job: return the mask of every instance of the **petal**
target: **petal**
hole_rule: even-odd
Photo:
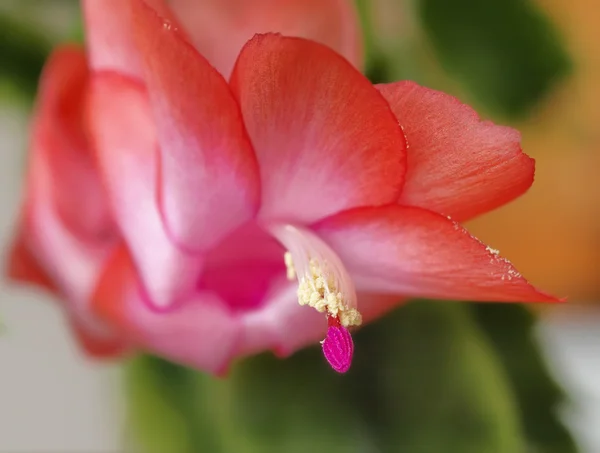
[[[85,25],[86,43],[90,64],[94,70],[114,70],[130,76],[139,76],[141,72],[139,57],[133,38],[131,30],[131,16],[130,7],[127,0],[82,0],[82,7]]]
[[[182,253],[169,238],[163,226],[156,201],[157,155],[158,142],[146,92],[136,81],[114,73],[99,73],[94,76],[91,84],[88,113],[89,126],[92,134],[99,167],[108,193],[115,219],[134,257],[135,262],[153,303],[160,306],[166,306],[188,295],[195,287],[202,265],[202,258]]]
[[[56,50],[48,60],[42,76],[32,132],[32,152],[42,154],[45,163],[51,167],[47,170],[49,196],[54,207],[64,222],[78,238],[93,241],[110,241],[114,229],[104,193],[83,127],[82,117],[89,76],[84,50],[74,46],[66,46]]]
[[[34,171],[41,186],[33,188],[30,205],[22,230],[26,238],[27,247],[39,269],[44,271],[45,279],[61,298],[75,331],[85,350],[96,355],[96,347],[102,348],[106,354],[114,355],[124,347],[122,338],[89,311],[90,296],[95,286],[102,267],[113,245],[104,243],[96,244],[82,241],[73,235],[51,208],[51,204],[44,197],[44,187],[48,179],[42,171]]]
[[[400,82],[377,86],[390,104],[405,132],[409,147],[407,158],[409,170],[400,200],[401,204],[418,206],[448,215],[458,221],[463,221],[496,208],[523,194],[532,185],[534,173],[534,161],[522,152],[520,145],[521,136],[518,131],[507,127],[497,126],[488,121],[481,121],[475,111],[455,98],[440,92],[421,87],[412,82]]]
[[[261,307],[246,314],[240,319],[243,324],[242,335],[238,345],[237,353],[241,355],[252,355],[270,349],[275,351],[278,356],[287,357],[297,350],[309,345],[314,344],[325,337],[327,322],[324,315],[309,307],[299,305],[297,293],[297,283],[286,282],[283,278],[274,284],[272,290],[266,294],[264,302]]]
[[[112,243],[97,243],[83,240],[73,235],[53,208],[50,197],[51,180],[49,176],[49,165],[43,155],[39,155],[33,160],[30,172],[31,179],[36,181],[28,187],[28,193],[23,222],[20,228],[31,259],[42,269],[55,287],[73,304],[72,309],[83,307],[95,284],[98,273],[107,254],[110,250]]]
[[[278,32],[284,35],[307,38],[324,44],[337,51],[359,68],[362,61],[362,51],[359,21],[352,0],[255,0],[250,2],[241,0],[172,0],[171,4],[174,11],[190,35],[191,41],[202,55],[222,74],[226,77],[230,75],[236,59],[243,45],[257,33]]]
[[[109,336],[100,336],[92,334],[84,321],[75,316],[72,316],[70,322],[72,328],[78,340],[78,343],[86,354],[97,359],[120,358],[126,353],[130,351],[130,345],[120,336],[113,335]]]
[[[246,126],[258,157],[262,186],[261,217],[300,223],[311,222],[350,207],[385,204],[396,200],[399,195],[405,170],[405,140],[397,121],[386,102],[368,80],[337,54],[323,45],[297,38],[285,38],[278,35],[257,35],[242,50],[231,79],[232,88],[239,101]]]
[[[394,293],[409,297],[427,297],[443,299],[459,299],[481,301],[554,302],[556,298],[539,291],[529,284],[508,261],[499,256],[497,252],[476,239],[457,223],[441,215],[420,208],[390,205],[386,207],[357,209],[343,213],[322,222],[314,228],[339,255],[355,280],[357,290],[381,293]]]
[[[366,292],[359,292],[357,295],[358,303],[358,307],[362,316],[363,322],[362,326],[371,322],[385,315],[405,303],[406,299],[403,298],[397,295],[389,294]]]
[[[8,270],[9,276],[16,279],[24,279],[45,287],[61,297],[72,322],[78,324],[90,340],[120,342],[107,325],[92,316],[88,309],[89,297],[105,258],[113,246],[115,237],[109,212],[87,143],[81,118],[88,77],[87,65],[83,51],[75,47],[62,47],[54,51],[43,71],[32,129],[32,139],[26,190],[18,233],[10,258]]]
[[[174,239],[183,247],[190,250],[206,250],[253,216],[258,207],[259,184],[256,160],[244,129],[239,109],[225,80],[180,35],[176,26],[162,18],[142,0],[133,0],[134,28],[145,71],[145,78],[158,132],[160,147],[160,169],[159,196],[165,224]]]
[[[236,355],[249,355],[272,349],[283,355],[288,355],[299,348],[323,338],[327,324],[325,315],[309,307],[301,307],[298,302],[297,283],[291,283],[287,280],[283,246],[269,234],[255,224],[250,224],[243,227],[207,255],[205,271],[200,282],[203,288],[214,292],[226,303],[239,319],[242,327],[241,334],[236,345]]]
[[[22,224],[19,228],[20,233],[17,236],[8,255],[8,260],[5,273],[11,279],[23,283],[29,283],[45,289],[53,293],[57,293],[57,289],[55,284],[50,277],[37,260],[35,256],[29,249],[23,233],[24,226]]]
[[[9,271],[12,278],[24,278],[48,288],[53,292],[60,296],[73,325],[77,327],[75,331],[81,340],[85,338],[84,349],[91,351],[86,345],[120,345],[118,349],[122,346],[122,339],[89,311],[89,299],[98,277],[101,268],[112,247],[113,241],[92,241],[85,237],[77,237],[53,208],[52,197],[53,180],[47,154],[42,150],[34,148],[31,161],[27,199],[23,213],[23,220],[20,226],[20,235],[12,256]],[[116,353],[117,349],[112,349],[106,353]]]
[[[239,335],[240,327],[239,322],[223,301],[213,294],[200,294],[182,303],[167,312],[156,312],[147,300],[135,271],[134,264],[127,252],[126,248],[122,247],[113,255],[102,276],[93,300],[94,307],[97,313],[112,324],[118,326],[124,334],[136,344],[149,351],[175,361],[214,373],[221,373],[232,358]]]
[[[284,262],[284,248],[272,236],[252,222],[239,229],[206,255],[205,267],[198,284],[199,288],[213,291],[217,294],[237,313],[246,312],[262,305],[264,298],[270,287],[273,279],[286,275],[286,268]]]

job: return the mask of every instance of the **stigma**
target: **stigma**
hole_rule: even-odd
[[[321,343],[324,356],[330,365],[337,373],[346,373],[350,368],[352,361],[354,349],[354,344],[349,330],[342,326],[337,318],[328,317],[328,328],[326,337]]]

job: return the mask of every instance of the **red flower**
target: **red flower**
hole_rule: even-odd
[[[66,159],[56,159],[49,139],[36,129],[24,235],[13,261],[36,263],[67,298],[73,313],[85,319],[98,317],[126,342],[207,371],[221,372],[233,358],[272,348],[284,356],[328,333],[322,347],[330,363],[341,373],[349,368],[353,347],[347,328],[370,321],[395,306],[401,296],[500,301],[556,301],[553,297],[537,291],[504,259],[469,234],[458,223],[499,206],[522,194],[533,182],[534,162],[520,150],[518,131],[481,121],[473,111],[450,96],[405,82],[373,87],[349,62],[328,47],[312,41],[269,34],[255,36],[242,48],[228,83],[190,43],[164,5],[159,13],[144,0],[129,0],[132,10],[122,14],[106,12],[88,21],[91,74],[86,74],[84,57],[75,50],[60,50],[49,64],[42,87],[39,123],[61,121],[50,129],[57,139],[80,144]],[[82,90],[65,89],[65,78],[78,73]],[[53,110],[64,104],[72,107],[68,117]],[[19,276],[33,279],[31,266]],[[72,253],[70,242],[79,243],[78,255]],[[60,238],[46,232],[58,229]],[[123,21],[117,29],[111,19]]]

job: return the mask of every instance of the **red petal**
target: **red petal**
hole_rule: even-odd
[[[448,215],[458,221],[463,221],[496,208],[523,194],[532,185],[534,172],[534,161],[521,151],[519,131],[506,127],[497,126],[488,121],[481,121],[475,111],[455,98],[440,92],[421,87],[410,81],[377,86],[390,104],[405,132],[409,147],[407,158],[409,171],[399,203],[418,206]]]
[[[357,290],[384,293],[393,293],[405,296],[482,301],[556,302],[556,298],[539,291],[529,284],[508,261],[473,237],[457,223],[436,213],[418,207],[393,206],[359,209],[343,213],[322,222],[315,228],[340,256],[355,281]]]
[[[203,261],[199,257],[183,254],[168,237],[160,217],[156,200],[157,160],[157,142],[155,129],[146,93],[142,87],[131,79],[112,73],[100,73],[93,77],[88,114],[99,165],[117,223],[133,255],[141,276],[153,302],[159,305],[167,305],[185,296],[195,288]]]
[[[136,48],[131,30],[131,15],[129,2],[125,0],[82,0],[82,6],[85,24],[86,44],[91,67],[96,70],[113,70],[133,76],[139,76],[141,71],[138,52]]]
[[[108,327],[90,314],[88,304],[89,298],[105,258],[112,248],[115,237],[108,209],[83,129],[82,121],[83,101],[87,88],[88,74],[85,56],[82,50],[74,47],[64,47],[55,51],[49,60],[42,75],[37,109],[33,126],[33,138],[28,173],[25,202],[18,234],[9,263],[9,276],[30,281],[46,287],[64,299],[63,303],[73,324],[77,326],[77,334],[88,345],[114,345],[119,342]]]
[[[95,283],[96,272],[106,254],[112,246],[114,237],[110,215],[85,137],[81,117],[88,74],[84,53],[80,48],[64,47],[55,51],[49,60],[42,75],[37,109],[32,130],[32,142],[26,190],[18,241],[21,255],[25,253],[26,262],[35,264],[39,271],[43,271],[52,284],[76,306],[85,306],[86,297]]]
[[[240,103],[245,123],[258,158],[262,184],[262,218],[284,218],[288,222],[311,222],[350,207],[385,204],[397,200],[405,171],[405,140],[397,121],[386,102],[365,77],[329,48],[311,41],[269,34],[257,36],[244,47],[232,75],[231,86]]]
[[[6,272],[8,277],[16,281],[37,285],[53,293],[57,293],[57,289],[55,284],[31,252],[28,247],[22,232],[24,225],[20,225],[21,232],[16,239],[9,254]]]
[[[190,35],[193,44],[221,74],[227,77],[231,74],[235,61],[243,45],[257,33],[278,32],[284,35],[307,38],[327,45],[341,54],[358,67],[361,65],[362,57],[360,26],[353,2],[349,0],[259,0],[250,1],[242,0],[173,0],[171,4],[173,9]]]
[[[143,293],[141,283],[137,277],[133,263],[126,250],[123,246],[112,258],[106,267],[94,297],[94,306],[97,313],[112,324],[118,326],[129,339],[142,348],[170,359],[208,371],[218,373],[224,369],[232,358],[239,335],[240,329],[239,321],[215,295],[199,295],[166,312],[158,312],[152,309]]]
[[[392,294],[381,294],[364,292],[357,293],[358,308],[362,316],[363,324],[369,323],[385,315],[406,302],[406,298]]]
[[[120,358],[126,353],[130,351],[130,345],[122,338],[118,336],[100,336],[92,334],[87,327],[83,324],[74,316],[71,320],[71,326],[84,352],[90,356],[100,359],[115,358]]]
[[[51,202],[61,218],[77,237],[84,240],[95,241],[109,241],[113,233],[113,226],[102,186],[89,147],[82,122],[83,108],[89,76],[85,55],[82,49],[75,47],[61,47],[53,53],[45,66],[41,81],[32,135],[32,153],[38,153],[49,167],[47,175],[50,179],[48,187]]]
[[[206,250],[254,215],[258,207],[259,184],[256,160],[244,129],[239,109],[226,82],[179,34],[176,27],[161,17],[141,0],[134,0],[134,28],[143,60],[148,91],[155,116],[160,146],[160,175],[159,192],[165,223],[175,240],[184,247],[193,250]]]

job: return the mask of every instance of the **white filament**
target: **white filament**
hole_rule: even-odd
[[[353,283],[345,267],[335,252],[323,241],[313,233],[306,229],[289,225],[277,225],[269,228],[273,235],[279,239],[288,250],[284,257],[287,269],[287,275],[289,279],[297,278],[299,283],[298,294],[298,302],[302,305],[309,305],[318,311],[339,319],[341,324],[346,327],[361,324],[362,318],[357,309],[357,303],[356,294]]]

